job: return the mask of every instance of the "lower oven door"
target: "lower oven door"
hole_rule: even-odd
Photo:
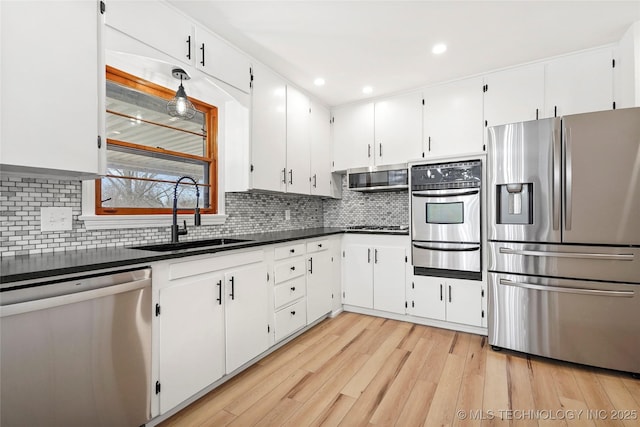
[[[411,200],[412,224],[412,239],[420,241],[463,242],[480,242],[480,188],[468,188],[465,189],[425,190],[412,192]]]
[[[640,298],[640,284],[631,284],[495,273],[489,273],[488,333],[490,345],[566,361],[617,370],[640,373]]]
[[[419,275],[426,275],[481,280],[481,245],[478,243],[447,243],[435,242],[413,241],[412,248],[412,259],[415,273]]]

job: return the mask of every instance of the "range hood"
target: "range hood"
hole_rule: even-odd
[[[408,188],[408,175],[407,164],[401,164],[369,167],[350,169],[347,172],[348,185],[350,190],[367,192],[380,191],[402,190]]]

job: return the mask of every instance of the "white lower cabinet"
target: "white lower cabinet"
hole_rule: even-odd
[[[282,309],[278,310],[275,314],[275,338],[276,342],[288,336],[292,333],[306,326],[306,306],[304,298],[298,300],[294,303]]]
[[[226,332],[226,372],[230,373],[269,348],[267,269],[266,264],[261,263],[255,265],[239,268],[225,274],[226,294],[225,310]]]
[[[224,278],[222,274],[205,274],[179,280],[159,292],[160,315],[158,319],[161,337],[159,358],[160,364],[162,392],[160,396],[160,411],[164,413],[223,376],[225,372],[225,334],[224,311],[220,295]]]
[[[444,278],[428,276],[414,276],[408,291],[408,303],[407,312],[411,315],[444,321],[479,327],[486,326],[484,304],[484,289],[483,282],[477,281]]]
[[[405,314],[405,284],[406,256],[409,236],[350,234],[344,236],[343,245],[343,304],[401,314]]]
[[[306,274],[305,244],[301,242],[291,242],[274,248],[274,332],[275,342],[279,341],[307,325],[306,295],[307,291]]]
[[[264,250],[258,250],[227,255],[194,257],[181,261],[157,263],[153,268],[153,287],[157,290],[156,313],[158,372],[156,387],[158,398],[159,413],[165,413],[221,378],[267,350],[269,342],[267,265],[264,261]]]
[[[312,323],[328,313],[332,311],[332,291],[333,263],[328,240],[321,240],[307,243],[307,261],[308,265],[307,276],[307,323]]]

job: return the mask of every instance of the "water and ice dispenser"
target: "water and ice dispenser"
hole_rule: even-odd
[[[496,210],[497,216],[496,220],[497,224],[533,224],[533,183],[511,183],[505,184],[497,185]]]

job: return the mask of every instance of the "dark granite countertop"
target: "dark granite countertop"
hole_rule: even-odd
[[[199,255],[260,246],[298,240],[338,234],[351,231],[340,228],[325,228],[305,229],[225,236],[224,237],[245,239],[249,241],[219,246],[214,246],[179,250],[167,252],[159,252],[121,247],[51,253],[36,255],[9,257],[2,258],[0,266],[0,283],[3,289],[11,286],[6,284],[28,280],[36,280],[56,276],[74,274],[112,268],[132,266],[141,266],[163,260]],[[373,231],[369,234],[408,235],[408,231],[388,232],[377,232]],[[362,234],[362,230],[356,233]]]
[[[32,280],[61,275],[73,274],[117,267],[138,266],[158,261],[252,247],[343,233],[343,228],[313,228],[308,229],[225,236],[246,239],[250,241],[220,246],[185,249],[168,252],[158,252],[121,247],[50,253],[44,254],[1,258],[0,284],[4,284],[27,280]]]

